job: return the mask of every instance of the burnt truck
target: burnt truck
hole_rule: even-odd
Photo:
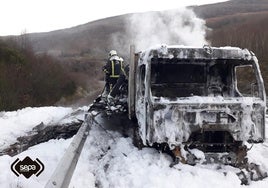
[[[128,91],[128,115],[130,119],[137,121],[137,135],[142,145],[152,146],[155,144],[166,146],[172,150],[176,158],[183,162],[194,164],[197,157],[191,153],[192,149],[198,149],[204,152],[206,160],[209,162],[219,160],[225,164],[243,164],[248,150],[244,142],[258,143],[263,142],[265,138],[265,127],[266,95],[263,81],[256,56],[250,50],[233,47],[221,47],[219,48],[207,46],[202,47],[172,46],[163,45],[135,54],[135,47],[131,45],[131,52]]]
[[[147,146],[156,148],[169,154],[173,157],[172,167],[179,162],[194,165],[198,163],[217,163],[231,165],[242,170],[237,174],[243,184],[249,184],[249,180],[258,180],[267,177],[267,173],[263,171],[259,165],[248,162],[247,155],[249,143],[262,143],[265,139],[265,127],[266,97],[264,85],[257,59],[252,51],[235,47],[211,47],[206,45],[202,47],[176,46],[161,45],[136,54],[135,47],[131,45],[128,79],[121,85],[119,95],[113,104],[103,101],[100,96],[88,110],[94,114],[94,122],[106,130],[115,130],[133,139],[133,144],[140,148]]]

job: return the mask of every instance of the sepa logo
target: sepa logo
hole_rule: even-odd
[[[21,162],[18,158],[12,163],[11,168],[11,169],[15,174],[17,176],[21,175],[20,174],[24,175],[27,179],[31,177],[34,173],[37,177],[38,176],[42,173],[44,169],[44,165],[43,164],[37,157],[35,161],[33,161],[30,157],[26,156]]]

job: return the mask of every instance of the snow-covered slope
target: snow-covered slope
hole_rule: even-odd
[[[122,137],[119,133],[113,132],[106,132],[102,129],[98,127],[92,127],[91,131],[86,142],[69,187],[120,187],[124,188],[129,187],[134,187],[138,188],[143,187],[150,188],[161,187],[204,187],[208,188],[221,187],[243,187],[235,173],[239,170],[229,166],[221,166],[213,164],[207,165],[200,164],[193,166],[182,164],[175,165],[173,168],[168,167],[171,162],[171,157],[166,154],[160,153],[154,149],[146,148],[139,150],[133,146],[131,139]],[[56,166],[72,139],[62,140],[52,140],[32,147],[16,156],[12,157],[5,155],[0,157],[0,166],[1,170],[0,177],[0,187],[12,187],[34,188],[43,187],[52,174]],[[0,131],[0,146],[4,140],[6,144],[11,143],[16,137],[31,129],[30,124],[35,125],[40,123],[39,121],[33,122],[32,120],[36,118],[44,122],[53,121],[63,121],[62,117],[69,117],[73,110],[68,108],[44,107],[46,108],[29,108],[14,112],[5,112],[1,113],[0,122],[0,128],[5,131]],[[43,162],[45,166],[45,170],[37,177],[34,175],[27,179],[23,176],[18,177],[10,170],[10,166],[18,157],[21,161],[26,156],[30,156],[33,160],[37,158]],[[262,165],[265,170],[268,171],[268,141],[263,144],[256,144],[249,152],[249,160]],[[251,182],[250,187],[268,187],[268,177],[262,181],[256,182]],[[3,128],[10,125],[13,125],[11,129]],[[12,135],[13,130],[14,132],[13,139],[9,139]],[[6,122],[4,127],[1,123]],[[29,116],[25,115],[29,112]]]

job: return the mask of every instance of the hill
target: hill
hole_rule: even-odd
[[[268,18],[268,0],[232,0],[232,1],[210,5],[206,5],[198,7],[193,8],[196,13],[200,16],[206,19],[206,25],[211,29],[207,34],[207,38],[211,43],[212,46],[237,46],[243,48],[247,48],[253,51],[256,55],[258,57],[262,73],[266,87],[266,92],[268,87],[268,56],[266,52],[268,48],[268,26],[267,22]]]
[[[30,34],[29,37],[34,47],[35,51],[39,53],[46,52],[54,53],[57,55],[66,56],[70,55],[88,53],[96,55],[96,57],[100,57],[98,54],[104,50],[108,53],[109,46],[108,46],[111,33],[122,31],[123,26],[125,17],[123,16],[119,16],[110,18],[96,21],[92,22],[82,25],[67,29],[59,30],[46,33],[40,33]],[[99,51],[102,46],[103,48]]]
[[[114,48],[113,41],[114,34],[122,36],[122,41],[132,36],[126,36],[127,32],[128,23],[134,14],[128,14],[124,15],[107,18],[70,28],[44,33],[39,33],[29,34],[28,36],[34,48],[37,53],[48,53],[63,57],[90,55],[91,58],[100,59],[106,58],[106,55],[111,48]],[[268,0],[232,0],[230,1],[194,7],[189,7],[196,13],[198,17],[205,19],[208,27],[214,29],[228,26],[228,23],[231,23],[233,28],[238,23],[244,22],[253,17],[262,17],[268,9]],[[139,14],[140,18],[144,18],[148,13],[143,13],[144,14]],[[152,14],[155,12],[152,12],[148,14]],[[128,55],[127,53],[123,55]]]
[[[198,16],[205,19],[216,17],[219,17],[228,15],[232,15],[242,13],[258,12],[267,11],[268,9],[268,0],[230,0],[226,2],[212,4],[197,6],[192,6],[192,7],[197,15]]]
[[[7,43],[0,40],[0,111],[5,111],[14,110],[28,106],[41,106],[54,104],[62,97],[73,95],[76,89],[76,86],[66,71],[60,67],[56,60],[50,56],[44,55],[39,56],[35,55],[31,49],[27,47],[23,47],[11,42]]]
[[[171,32],[179,34],[168,39],[177,44],[188,44],[182,39],[186,36],[192,39],[191,44],[196,40],[198,44],[202,44],[202,36],[196,34],[202,34],[202,21],[195,22],[195,16],[188,12],[184,12],[180,14],[169,11],[165,12],[154,12],[134,14],[129,14],[102,19],[74,27],[50,32],[25,34],[25,36],[31,43],[36,54],[49,54],[58,58],[65,67],[69,68],[70,74],[77,79],[77,83],[87,90],[87,96],[90,96],[89,100],[93,99],[100,91],[103,86],[103,75],[101,69],[105,62],[109,49],[117,49],[128,62],[129,44],[136,40],[131,34],[135,34],[145,32],[139,28],[135,28],[135,32],[129,25],[133,20],[133,16],[137,18],[136,23],[148,27],[153,27],[155,28],[146,30],[147,34],[137,39],[145,43],[152,39],[158,33],[163,36],[169,36]],[[236,46],[249,49],[255,52],[260,61],[261,66],[265,82],[268,83],[268,59],[266,54],[268,33],[267,23],[268,17],[268,0],[232,0],[230,1],[207,5],[190,7],[199,17],[204,19],[207,28],[206,39],[210,42],[212,46]],[[163,23],[169,22],[171,27],[164,29],[156,28]],[[182,22],[181,25],[172,25],[173,21]],[[197,28],[200,29],[195,33],[190,33]],[[160,16],[164,19],[157,20]],[[164,34],[164,30],[170,30]],[[175,27],[174,31],[169,31]],[[186,25],[187,29],[183,29]]]

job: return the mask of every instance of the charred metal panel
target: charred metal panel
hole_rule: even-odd
[[[211,60],[216,59],[241,59],[248,60],[252,59],[252,54],[246,49],[242,49],[234,47],[224,47],[218,48],[212,47],[211,46],[209,50],[206,48],[191,48],[184,46],[166,46],[162,45],[161,47],[155,49],[151,49],[149,53],[149,56],[159,58],[168,58],[191,59],[207,59]]]
[[[130,68],[129,74],[128,95],[128,113],[129,119],[133,119],[135,111],[135,97],[136,87],[135,80],[136,70],[135,51],[135,47],[132,45],[130,49],[130,64],[129,68]]]
[[[202,48],[192,48],[180,46],[161,46],[161,47],[149,50],[141,54],[138,64],[138,70],[145,66],[145,75],[140,76],[138,71],[137,80],[137,88],[141,88],[136,97],[136,114],[139,124],[143,142],[150,145],[154,143],[167,143],[171,146],[191,142],[191,135],[204,132],[209,135],[227,135],[225,142],[239,142],[250,140],[257,142],[263,141],[265,137],[265,94],[263,81],[259,69],[257,60],[254,54],[245,49],[229,47],[219,48],[208,47]],[[256,96],[248,97],[242,96],[237,87],[235,69],[238,66],[244,66],[251,65],[256,75],[257,83],[256,85],[258,94]],[[145,87],[141,93],[142,84]]]
[[[153,143],[158,141],[163,142],[168,138],[170,144],[188,143],[191,134],[200,131],[225,131],[229,133],[235,141],[256,140],[262,140],[263,138],[261,127],[256,127],[263,124],[263,120],[259,114],[257,118],[253,115],[261,109],[256,109],[257,104],[253,103],[249,100],[242,99],[230,100],[226,101],[222,98],[219,98],[217,102],[194,104],[187,103],[187,101],[180,101],[181,104],[175,104],[159,105],[163,108],[158,107],[158,104],[154,104],[153,113],[153,126],[150,126],[155,134],[149,134],[147,139]]]

